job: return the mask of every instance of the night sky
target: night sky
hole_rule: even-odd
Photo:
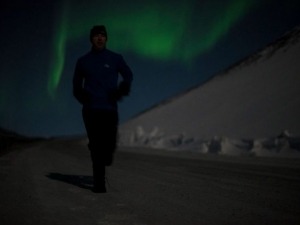
[[[72,96],[72,79],[76,59],[90,50],[89,31],[92,26],[102,24],[106,25],[108,32],[108,48],[122,54],[134,73],[134,80],[131,96],[119,104],[121,123],[142,111],[167,98],[200,84],[238,61],[262,48],[296,26],[300,24],[300,1],[296,0],[277,1],[273,0],[181,0],[162,0],[140,1],[135,0],[89,1],[84,0],[66,1],[37,1],[5,0],[0,3],[1,16],[0,105],[0,127],[8,129],[27,135],[44,136],[81,134],[85,132],[81,116],[81,107]]]

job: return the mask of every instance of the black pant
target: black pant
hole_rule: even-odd
[[[95,183],[104,181],[105,175],[105,166],[109,166],[113,163],[113,158],[116,147],[117,138],[118,122],[118,113],[115,111],[110,111],[90,109],[82,109],[83,118],[89,141],[88,147],[90,151],[93,165],[93,171],[94,179]]]

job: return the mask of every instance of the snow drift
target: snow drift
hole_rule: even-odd
[[[298,153],[300,148],[298,134],[300,134],[300,66],[299,62],[300,54],[300,28],[299,26],[265,48],[218,74],[205,83],[159,104],[133,118],[120,126],[120,144],[134,146],[148,146],[158,148],[192,150],[207,153],[211,152],[220,154],[241,155],[272,155],[280,153],[286,155]]]

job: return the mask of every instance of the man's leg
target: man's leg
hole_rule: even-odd
[[[115,150],[116,150],[117,141],[118,119],[118,114],[115,112],[111,112],[105,117],[107,118],[104,126],[105,126],[103,137],[105,137],[103,140],[103,147],[104,159],[105,161],[104,162],[106,166],[111,166],[113,162]]]
[[[102,164],[104,163],[99,162],[92,157],[93,163],[93,192],[100,193],[104,193],[106,192],[105,181],[105,165]]]
[[[94,190],[96,192],[106,192],[105,185],[105,166],[110,166],[113,161],[113,155],[115,151],[116,145],[117,134],[118,116],[117,112],[111,112],[96,110],[83,110],[83,117],[89,141],[88,147],[89,147],[93,164]]]
[[[93,173],[94,186],[93,189],[94,192],[102,192],[100,193],[106,192],[105,183],[105,166],[101,152],[102,148],[100,140],[102,139],[101,134],[101,129],[102,127],[101,122],[101,118],[98,111],[86,109],[83,109],[83,118],[87,133],[87,134],[89,141],[88,147],[90,151],[92,163]]]

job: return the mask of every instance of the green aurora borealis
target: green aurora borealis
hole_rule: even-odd
[[[129,52],[142,57],[162,61],[175,61],[183,63],[188,66],[193,63],[194,58],[210,50],[221,39],[230,31],[230,28],[240,21],[246,13],[256,5],[256,0],[243,0],[207,1],[201,2],[197,0],[179,1],[175,1],[172,3],[155,0],[147,3],[138,1],[126,2],[87,3],[84,1],[78,1],[75,5],[70,1],[66,1],[60,5],[57,5],[57,16],[54,24],[55,30],[53,38],[53,50],[48,82],[48,94],[54,99],[56,90],[60,82],[64,67],[66,51],[66,46],[82,38],[88,40],[88,34],[90,27],[96,24],[105,24],[108,30],[108,45],[110,49],[122,52]]]
[[[300,24],[300,0],[275,1],[271,0],[163,0],[105,0],[48,0],[42,1],[2,0],[0,10],[1,31],[0,78],[0,127],[30,136],[44,136],[75,135],[85,133],[81,112],[81,106],[72,95],[72,79],[76,60],[90,50],[89,33],[91,26],[102,24],[106,25],[108,32],[108,48],[123,55],[134,74],[134,78],[131,95],[118,104],[121,124],[154,106],[200,85],[271,43],[282,35]]]

